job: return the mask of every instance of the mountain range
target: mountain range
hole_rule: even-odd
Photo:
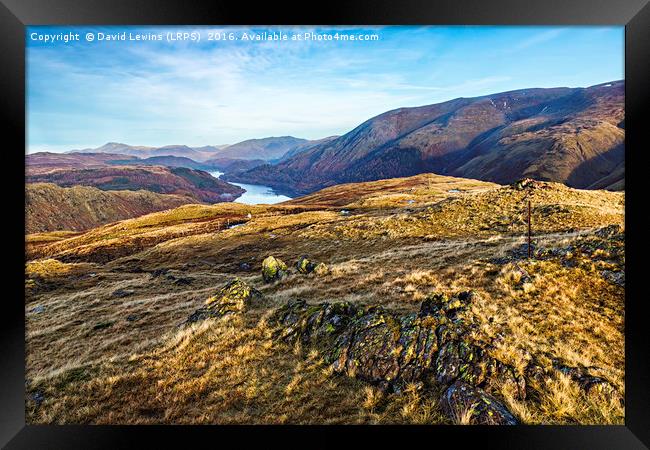
[[[577,188],[601,189],[624,189],[624,81],[614,81],[585,88],[545,88],[525,89],[472,98],[460,98],[437,104],[392,110],[370,119],[342,136],[322,142],[282,160],[276,164],[265,164],[246,171],[223,175],[224,180],[270,186],[281,192],[300,195],[341,183],[377,180],[429,172],[501,183],[509,183],[525,177],[546,181],[558,181]]]
[[[144,159],[172,156],[191,159],[196,162],[204,163],[204,166],[209,167],[229,161],[236,160],[258,160],[264,162],[281,160],[287,153],[291,155],[320,143],[330,138],[311,141],[290,136],[282,136],[247,140],[230,145],[211,145],[199,147],[191,147],[184,145],[169,145],[160,147],[136,146],[121,143],[111,142],[96,148],[89,148],[67,152],[66,154],[85,153],[90,153],[94,154],[105,153],[116,155],[126,155]]]

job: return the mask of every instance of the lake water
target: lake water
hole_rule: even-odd
[[[236,199],[234,202],[246,204],[273,204],[292,199],[289,197],[275,193],[270,187],[261,185],[243,184],[244,183],[229,182],[229,183],[240,187],[246,190],[246,192]],[[224,173],[216,171],[214,172],[209,172],[213,177],[218,178]]]

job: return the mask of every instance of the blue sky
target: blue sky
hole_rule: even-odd
[[[151,146],[182,144],[193,146],[226,144],[252,138],[288,135],[312,139],[344,133],[371,117],[394,108],[435,103],[459,97],[469,97],[522,88],[567,86],[582,87],[624,78],[624,27],[492,27],[466,26],[331,28],[155,27],[52,27],[34,26],[27,29],[27,91],[28,151],[61,151],[100,146],[109,141]],[[291,38],[307,31],[344,35],[378,34],[378,41],[296,41],[245,41],[241,38],[266,31],[283,31]],[[98,41],[98,33],[122,34],[160,34],[164,41]],[[201,40],[167,41],[167,32],[197,32]],[[78,32],[81,40],[44,42],[37,37]],[[238,40],[208,41],[209,32],[232,33]],[[93,33],[93,42],[85,40],[86,33]]]

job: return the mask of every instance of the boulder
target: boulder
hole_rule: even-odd
[[[321,262],[316,265],[313,270],[313,273],[320,276],[326,275],[330,272],[328,266]]]
[[[212,317],[220,317],[230,314],[239,313],[250,307],[256,306],[263,301],[263,294],[237,278],[229,282],[216,293],[207,299],[204,307],[197,310],[188,318],[188,322],[194,322]]]
[[[265,282],[270,283],[274,281],[278,280],[285,276],[287,272],[287,267],[285,263],[279,259],[272,256],[268,256],[262,263],[262,275]]]
[[[300,273],[305,274],[311,273],[314,270],[317,265],[316,263],[310,261],[306,256],[302,256],[296,263],[295,268],[296,266],[296,270]]]
[[[508,410],[502,403],[479,387],[473,386],[463,381],[456,381],[444,391],[441,400],[441,406],[443,411],[457,423],[477,425],[517,425],[519,422]]]

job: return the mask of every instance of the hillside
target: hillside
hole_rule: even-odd
[[[526,89],[473,98],[460,98],[442,103],[390,111],[368,120],[343,136],[323,143],[274,165],[264,165],[245,172],[223,176],[227,180],[271,186],[279,191],[302,194],[340,183],[391,178],[429,172],[502,183],[509,183],[525,177],[541,180],[561,182],[573,187],[586,188],[591,186],[620,187],[624,178],[624,81],[617,81],[585,88]]]
[[[135,191],[146,190],[161,194],[173,194],[188,197],[197,202],[215,203],[234,200],[245,191],[238,187],[212,177],[206,172],[179,167],[171,168],[156,166],[111,166],[105,167],[85,169],[64,169],[43,173],[30,174],[28,169],[26,183],[53,183],[62,187],[81,186],[92,186],[106,191],[125,190]]]
[[[339,185],[278,205],[190,205],[98,227],[81,234],[47,233],[28,238],[26,273],[26,415],[29,423],[198,424],[377,424],[521,423],[530,424],[622,424],[624,420],[624,270],[624,192],[576,190],[557,183],[527,181],[508,186],[473,180],[425,174],[412,177]],[[526,207],[529,198],[532,206],[534,258],[525,258]]]
[[[26,203],[25,207],[26,221],[26,233],[36,233],[60,230],[83,231],[105,224],[164,210],[170,209],[195,201],[191,198],[174,195],[158,194],[144,190],[136,191],[103,191],[94,187],[78,186],[63,188],[54,184],[42,183],[30,183],[25,186]]]
[[[134,157],[130,159],[118,159],[106,161],[111,165],[126,165],[155,166],[178,167],[182,167],[200,170],[208,170],[212,167],[208,164],[198,162],[186,157],[172,156],[167,155],[165,156],[154,156],[146,158],[140,158]]]

